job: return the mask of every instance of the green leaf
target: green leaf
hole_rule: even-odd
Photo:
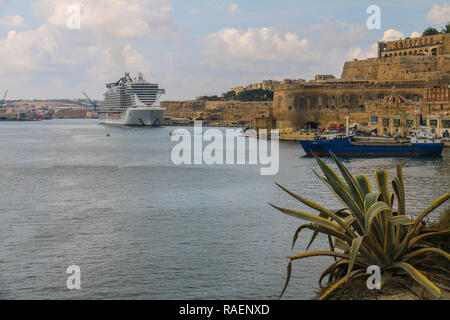
[[[339,200],[347,207],[356,218],[358,222],[360,229],[363,229],[364,221],[364,217],[361,209],[358,205],[353,199],[349,193],[348,189],[345,188],[334,180],[329,181],[322,177],[313,170],[316,175],[330,190],[337,198]]]
[[[364,238],[365,237],[354,238],[353,240],[349,262],[348,268],[347,275],[350,275],[354,266],[356,259],[358,253],[362,242]]]
[[[296,231],[294,235],[292,245],[291,250],[293,250],[296,242],[298,238],[299,234],[303,229],[307,229],[309,227],[307,226],[311,226],[313,225],[301,225]]]
[[[427,290],[432,294],[438,298],[442,297],[441,296],[441,292],[439,288],[435,285],[419,271],[416,269],[411,265],[405,262],[399,262],[393,265],[394,268],[400,268],[407,272],[414,280],[420,284]]]
[[[347,186],[346,186],[344,182],[338,174],[321,159],[315,155],[314,156],[322,171],[325,175],[329,182],[334,181],[340,184],[344,189],[348,189],[345,191],[349,191]]]
[[[327,218],[327,217],[335,221],[342,227],[351,235],[356,236],[351,228],[338,216],[335,213],[328,209],[314,202],[304,198],[290,191],[277,183],[276,184],[276,185],[291,196],[293,197],[304,204],[320,212],[320,216],[323,218]]]
[[[292,262],[290,261],[287,267],[287,278],[285,284],[279,298],[280,300],[282,296],[283,296],[287,288],[290,281],[292,268]]]
[[[347,183],[348,188],[351,194],[353,199],[359,206],[362,211],[363,209],[363,199],[364,201],[363,194],[364,192],[353,176],[349,171],[336,156],[333,152],[330,152],[330,153],[338,167],[342,175]]]
[[[385,210],[390,210],[390,207],[384,202],[379,201],[379,202],[374,203],[368,210],[365,216],[365,226],[366,234],[370,234],[371,223],[377,214]]]
[[[414,222],[406,216],[404,215],[399,215],[401,216],[390,217],[390,222],[394,225],[410,225]]]
[[[355,178],[358,183],[360,186],[363,192],[363,197],[364,199],[367,195],[368,194],[372,192],[372,190],[370,182],[367,176],[365,175],[356,175]]]
[[[332,264],[324,271],[319,279],[319,285],[322,286],[322,282],[324,278],[338,268],[343,267],[350,262],[349,261],[348,259],[342,259],[338,261],[337,261]]]
[[[303,253],[293,256],[290,257],[291,261],[305,258],[309,257],[318,256],[325,256],[336,257],[340,258],[349,259],[349,255],[333,251],[310,251],[312,252],[307,252]]]
[[[379,191],[382,195],[385,202],[389,205],[390,203],[390,198],[388,186],[388,171],[386,170],[378,170],[376,171],[375,172],[375,176],[377,184]]]
[[[372,205],[378,201],[381,194],[380,192],[372,192],[366,195],[364,203],[365,211],[367,214],[367,211]]]
[[[447,229],[447,230],[432,232],[426,233],[418,236],[414,238],[410,241],[409,245],[410,249],[415,243],[428,237],[446,235],[450,233],[450,229]]]
[[[285,214],[293,217],[311,222],[328,227],[332,228],[336,228],[340,226],[339,225],[331,221],[315,215],[295,210],[283,208],[281,208],[269,203],[270,205],[281,212]]]
[[[447,201],[450,197],[450,193],[445,193],[445,194],[433,201],[415,220],[414,223],[414,229],[415,231],[417,227],[422,220],[429,214],[441,205]]]
[[[404,261],[406,261],[410,259],[418,256],[423,254],[432,253],[436,253],[442,256],[448,260],[450,260],[450,254],[438,248],[429,247],[425,247],[427,248],[420,249],[412,252],[404,256]]]
[[[319,298],[319,300],[323,300],[330,296],[330,294],[331,294],[348,281],[348,279],[355,278],[355,277],[365,275],[365,270],[355,270],[349,275],[347,275],[335,283],[326,290],[324,292]]]

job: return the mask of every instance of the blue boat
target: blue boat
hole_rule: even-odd
[[[401,140],[389,138],[375,137],[341,136],[336,135],[325,137],[318,137],[311,141],[299,141],[308,157],[314,155],[321,156],[329,156],[331,151],[338,156],[345,157],[398,157],[403,156],[407,157],[426,156],[438,156],[442,153],[444,146],[443,142],[427,129],[423,128],[419,130],[412,131],[411,137],[407,140]]]

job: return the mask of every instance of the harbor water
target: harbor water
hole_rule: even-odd
[[[276,176],[260,176],[260,167],[252,165],[174,165],[170,156],[174,143],[169,140],[173,127],[147,128],[111,127],[98,124],[97,120],[53,120],[37,122],[0,122],[0,299],[277,299],[283,287],[293,234],[302,221],[282,215],[269,206],[268,202],[282,206],[308,211],[306,207],[291,199],[274,185],[275,181],[305,197],[335,209],[342,207],[314,175],[311,169],[318,169],[314,159],[306,158],[300,144],[293,142],[280,142],[280,170]],[[445,149],[441,157],[427,158],[355,158],[343,160],[352,172],[368,174],[372,182],[375,169],[389,169],[391,176],[395,173],[395,163],[403,163],[408,212],[415,215],[437,197],[450,190],[450,149]],[[332,260],[328,258],[310,258],[294,263],[290,287],[285,294],[285,299],[312,299],[317,291],[319,275]],[[67,270],[72,264],[81,268],[81,290],[67,290]],[[304,252],[311,233],[301,233],[294,253]],[[319,238],[313,248],[328,249],[327,239]],[[432,214],[435,219],[443,209]]]

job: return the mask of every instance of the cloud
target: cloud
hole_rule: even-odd
[[[35,30],[22,32],[10,31],[5,39],[0,39],[0,60],[7,62],[0,64],[0,72],[23,72],[49,70],[50,66],[65,62],[63,58],[59,58],[57,53],[58,45],[54,37],[49,37],[48,34],[49,31],[47,26],[43,26]]]
[[[412,38],[416,38],[421,36],[422,35],[418,32],[412,32],[410,37]]]
[[[170,3],[166,0],[81,0],[74,4],[72,0],[39,0],[33,4],[33,9],[34,13],[48,24],[57,27],[65,28],[67,24],[68,16],[67,10],[70,5],[78,5],[81,10],[81,27],[93,33],[101,33],[112,37],[125,38],[138,38],[151,34],[154,36],[163,33],[165,37],[171,31],[172,23],[172,13],[173,9]]]
[[[127,72],[135,73],[139,71],[146,73],[150,72],[153,68],[153,64],[145,59],[146,58],[135,49],[131,44],[128,43],[119,48],[110,47],[94,46],[89,47],[88,50],[89,57],[93,63],[91,67],[86,71],[89,76],[102,81],[110,80],[116,76],[117,76],[119,68],[111,68],[111,65],[120,65],[121,69],[120,72]]]
[[[24,21],[22,17],[18,15],[8,15],[1,19],[0,20],[0,27],[16,28],[25,26],[24,25]]]
[[[357,47],[349,49],[347,53],[346,58],[351,60],[355,59],[362,60],[370,58],[376,57],[378,53],[378,45],[377,43],[373,43],[370,48],[371,49],[365,50],[361,47]]]
[[[237,4],[236,3],[232,3],[228,5],[227,12],[230,14],[234,14],[239,13],[239,9]]]
[[[389,41],[398,40],[404,37],[404,34],[401,32],[393,29],[389,29],[385,31],[382,40],[385,41]]]
[[[266,77],[281,79],[288,78],[297,78],[312,79],[314,75],[323,73],[335,75],[339,77],[344,61],[355,58],[363,59],[377,56],[377,45],[368,33],[365,24],[352,24],[335,21],[331,19],[323,19],[323,23],[313,25],[306,29],[301,34],[292,30],[288,26],[259,28],[250,28],[246,30],[241,30],[230,28],[220,30],[205,37],[201,42],[204,65],[215,72],[220,71],[241,78],[245,76],[257,80]]]
[[[81,30],[68,30],[67,25],[67,6],[73,2],[61,0],[38,0],[33,6],[33,13],[44,21],[38,28],[19,32],[15,30],[10,31],[6,38],[0,38],[0,61],[6,61],[0,65],[0,71],[13,73],[36,72],[43,71],[56,74],[73,72],[77,76],[92,72],[94,66],[101,70],[100,74],[105,74],[104,70],[124,69],[149,71],[153,66],[131,43],[132,39],[147,37],[154,41],[158,36],[163,37],[175,33],[171,17],[172,8],[166,0],[85,0],[79,1],[81,8]],[[8,19],[9,24],[20,25],[21,18]]]
[[[371,44],[369,49],[364,49],[360,47],[353,47],[347,51],[346,59],[356,59],[360,60],[365,59],[376,57],[378,53],[378,43],[376,42]],[[389,29],[384,32],[383,37],[379,40],[384,41],[389,41],[398,40],[404,37],[404,33],[400,31],[393,29]],[[417,32],[412,33],[411,37],[415,36]]]
[[[246,32],[231,28],[227,28],[208,35],[205,42],[206,47],[205,54],[210,57],[215,57],[221,59],[235,60],[236,59],[245,59],[261,61],[278,60],[295,60],[302,59],[301,53],[304,52],[308,45],[308,40],[304,39],[300,40],[296,34],[289,32],[281,33],[272,28],[249,28]]]
[[[450,5],[449,5],[445,3],[441,6],[437,4],[433,5],[432,7],[426,16],[427,21],[433,24],[442,24],[446,23],[450,21]]]

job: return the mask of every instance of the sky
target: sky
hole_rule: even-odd
[[[8,99],[83,98],[82,91],[86,91],[93,99],[103,99],[104,83],[116,81],[128,70],[133,75],[140,71],[148,81],[158,83],[167,93],[162,100],[185,100],[204,95],[222,94],[233,87],[259,82],[266,79],[313,79],[316,74],[332,74],[340,78],[344,61],[376,57],[376,41],[419,36],[428,25],[439,29],[450,20],[450,2],[435,0],[370,0],[322,0],[318,1],[290,0],[43,0],[0,0],[0,95],[8,88]],[[366,22],[373,13],[366,10],[372,5],[380,7],[380,29],[369,29]],[[74,7],[80,8],[79,28],[75,28],[77,17]]]

